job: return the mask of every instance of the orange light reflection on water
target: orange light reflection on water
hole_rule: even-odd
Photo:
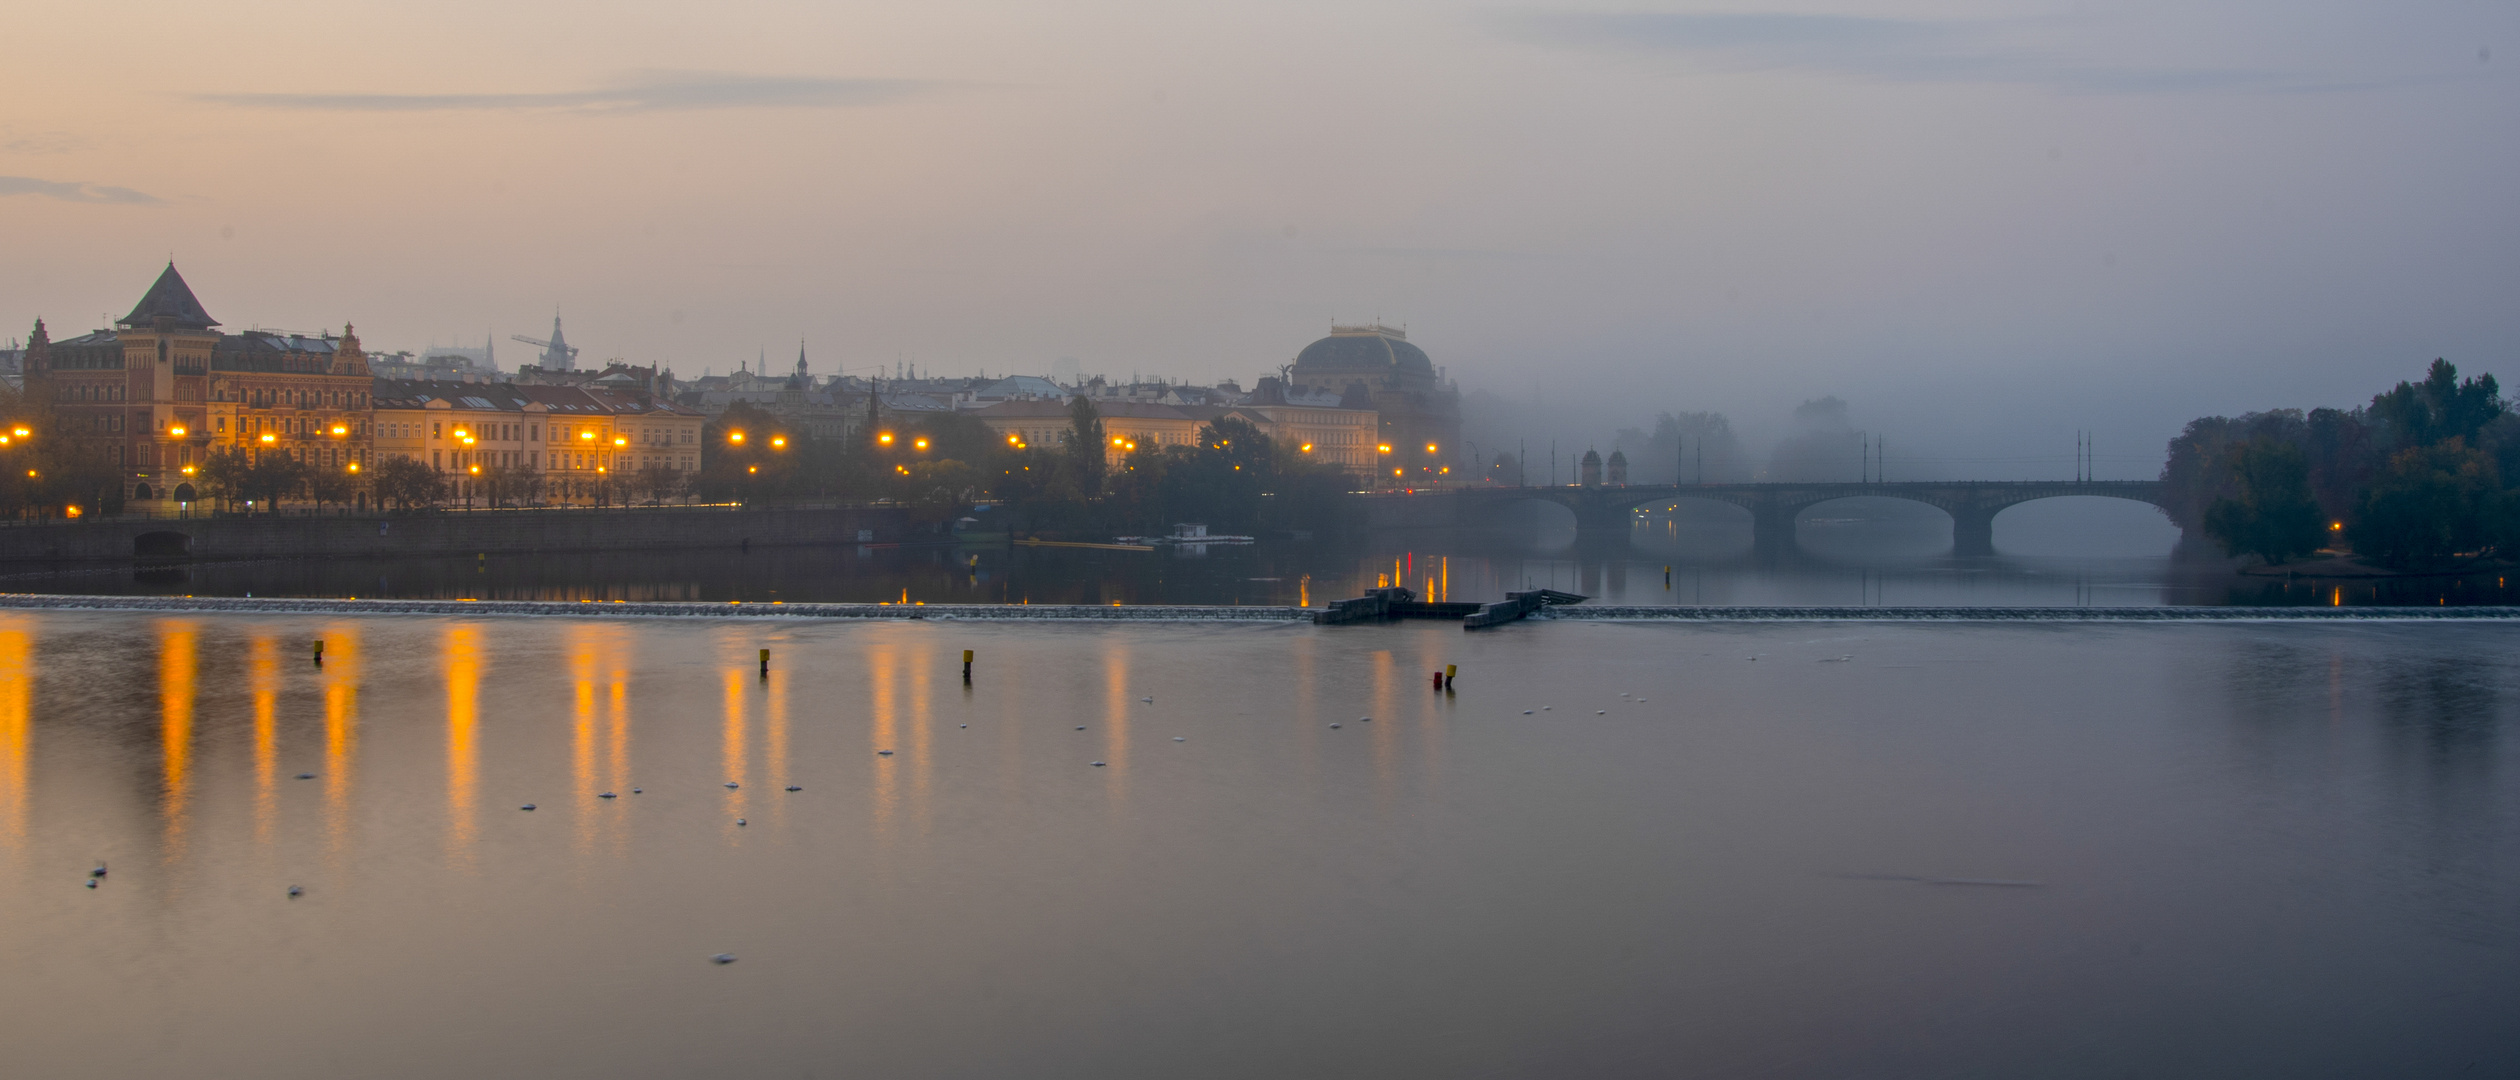
[[[447,852],[450,863],[464,864],[470,860],[477,836],[475,803],[478,765],[478,694],[481,671],[478,628],[465,623],[447,627],[442,643],[446,693],[448,799]]]
[[[254,832],[257,845],[266,847],[272,842],[277,821],[277,704],[280,685],[277,638],[264,629],[249,640],[247,652],[248,687],[251,701],[253,756],[255,781]]]
[[[362,661],[358,635],[352,624],[336,623],[324,628],[325,650],[321,677],[325,716],[325,768],[326,844],[328,853],[337,854],[347,849],[351,828],[351,797],[355,780],[358,725],[358,692]]]
[[[185,851],[191,780],[191,749],[197,688],[197,629],[190,622],[161,621],[160,673],[162,782],[160,811],[164,824],[163,857],[170,862],[180,860]]]
[[[12,618],[0,621],[0,843],[13,852],[23,847],[30,799],[31,704],[33,672],[30,662],[33,637],[26,619]]]

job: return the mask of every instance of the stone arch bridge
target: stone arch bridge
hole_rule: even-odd
[[[1624,541],[1630,532],[1636,508],[1686,499],[1710,500],[1740,506],[1752,515],[1755,545],[1777,551],[1793,544],[1795,522],[1803,512],[1824,502],[1857,497],[1890,498],[1924,503],[1945,511],[1953,520],[1955,555],[1993,555],[1992,532],[1995,515],[2012,506],[2051,497],[2092,496],[2143,502],[2168,511],[2166,486],[2160,481],[2084,481],[2079,480],[1832,483],[1762,483],[1678,485],[1519,487],[1475,487],[1374,496],[1372,520],[1377,527],[1473,527],[1492,521],[1508,502],[1539,499],[1567,507],[1576,518],[1579,542]]]

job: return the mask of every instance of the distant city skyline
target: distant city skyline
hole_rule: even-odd
[[[2514,9],[2446,6],[1955,3],[1882,8],[1704,6],[1463,8],[1422,2],[1047,9],[998,2],[853,9],[788,3],[738,5],[697,21],[681,6],[414,5],[221,13],[152,0],[103,15],[84,5],[19,5],[0,20],[20,49],[0,71],[0,332],[22,339],[35,317],[86,330],[170,254],[243,325],[310,331],[355,320],[381,347],[541,331],[556,307],[587,358],[723,370],[803,336],[825,372],[910,360],[935,370],[1148,372],[1202,382],[1272,370],[1336,320],[1399,322],[1465,386],[1525,406],[1540,437],[1639,423],[1659,409],[1713,409],[1772,437],[1800,401],[1836,394],[1863,428],[1900,432],[1910,453],[1985,460],[2086,428],[2137,458],[2198,414],[2358,401],[2436,357],[2507,375],[2520,335],[2520,213],[2511,209]]]

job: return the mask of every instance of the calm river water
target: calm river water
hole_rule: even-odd
[[[2281,625],[1521,624],[1474,636],[1436,623],[1369,627],[240,617],[0,613],[0,1035],[10,1076],[486,1077],[2481,1076],[2520,1072],[2520,625]],[[1461,664],[1454,694],[1430,692],[1427,672]]]

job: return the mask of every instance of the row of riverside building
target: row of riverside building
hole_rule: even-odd
[[[25,393],[48,404],[58,429],[47,434],[94,452],[121,472],[129,501],[191,500],[191,476],[216,452],[239,449],[250,457],[283,454],[310,468],[356,473],[389,456],[415,459],[452,474],[459,498],[483,468],[542,474],[554,501],[592,501],[605,477],[659,467],[689,474],[700,467],[701,412],[634,389],[381,380],[372,374],[353,327],[334,337],[255,330],[223,334],[171,262],[132,311],[113,328],[53,342],[39,319],[22,356]]]
[[[21,359],[25,394],[49,405],[59,437],[117,468],[127,501],[189,501],[194,471],[218,451],[285,455],[311,468],[358,472],[390,457],[410,458],[450,473],[460,498],[481,469],[532,472],[554,502],[592,502],[611,480],[653,469],[689,474],[702,468],[704,422],[739,400],[770,413],[807,438],[856,438],[867,421],[915,423],[920,412],[966,412],[1018,448],[1065,443],[1074,396],[1094,402],[1110,442],[1103,450],[1114,464],[1138,446],[1196,445],[1201,429],[1228,416],[1246,420],[1287,452],[1346,470],[1363,485],[1397,486],[1441,483],[1456,459],[1458,393],[1402,331],[1382,326],[1337,326],[1248,394],[1230,386],[1184,395],[1179,387],[1155,400],[1096,382],[1070,391],[1029,375],[1005,379],[965,401],[913,392],[816,388],[800,358],[793,378],[750,377],[749,388],[676,393],[670,374],[627,367],[606,377],[548,381],[521,373],[516,383],[378,378],[350,325],[337,337],[258,330],[223,333],[171,262],[116,327],[55,341],[38,319]]]

